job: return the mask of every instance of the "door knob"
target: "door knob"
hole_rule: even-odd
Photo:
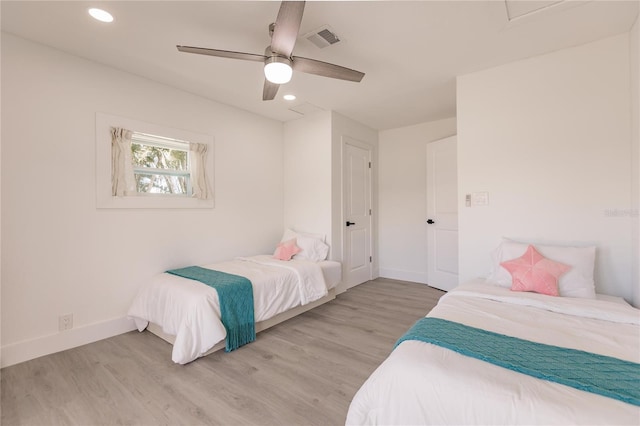
[[[355,224],[354,222],[346,221],[346,226],[348,226],[355,225]]]
[[[427,222],[428,224],[432,224],[436,223],[431,219],[428,219]]]

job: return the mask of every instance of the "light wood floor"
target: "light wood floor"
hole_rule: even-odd
[[[258,334],[257,341],[231,353],[217,352],[184,366],[171,362],[171,346],[148,332],[132,332],[6,368],[1,371],[1,425],[53,425],[62,424],[85,425],[178,425],[213,424],[230,425],[343,425],[352,398],[364,381],[389,354],[395,341],[418,319],[426,314],[444,293],[424,285],[384,279],[377,279],[351,289],[333,301]]]

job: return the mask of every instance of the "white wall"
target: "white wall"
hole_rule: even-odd
[[[284,124],[284,223],[286,227],[301,231],[322,234],[326,236],[328,244],[333,247],[331,236],[331,160],[331,111],[322,111]]]
[[[629,34],[630,48],[631,96],[631,116],[632,128],[631,132],[633,152],[632,155],[632,188],[633,191],[632,210],[634,212],[632,237],[633,241],[633,259],[635,263],[632,276],[632,282],[634,283],[632,299],[635,306],[640,306],[640,214],[639,216],[640,205],[640,98],[640,18],[638,18]]]
[[[450,118],[442,120],[389,130],[380,131],[379,168],[379,212],[380,276],[423,283],[427,283],[426,204],[427,166],[426,149],[428,143],[456,134],[456,118]]]
[[[459,77],[457,95],[460,220],[460,281],[488,273],[490,251],[498,244],[502,236],[545,242],[597,244],[596,285],[598,291],[632,299],[632,266],[631,217],[628,213],[631,207],[631,179],[629,37],[624,34],[581,46],[571,48]],[[464,208],[464,193],[488,190],[490,206]]]
[[[283,127],[281,123],[223,105],[129,74],[91,62],[2,33],[2,228],[2,364],[6,365],[110,336],[133,328],[125,317],[129,305],[140,285],[153,275],[169,268],[273,251],[282,231],[283,219]],[[97,111],[148,122],[213,135],[215,147],[215,208],[198,210],[125,210],[96,208],[95,177],[95,115]],[[74,330],[58,334],[58,315],[74,313]]]

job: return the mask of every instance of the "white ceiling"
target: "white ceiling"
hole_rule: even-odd
[[[261,101],[263,80],[261,63],[180,53],[174,47],[179,44],[262,54],[269,43],[268,26],[277,16],[279,2],[263,1],[46,1],[3,1],[0,5],[2,30],[98,62],[277,120],[285,121],[301,117],[289,107],[309,103],[301,108],[334,110],[375,129],[388,129],[455,116],[455,76],[629,31],[638,15],[638,1],[502,1],[382,1],[330,2],[316,1],[307,3],[294,55],[308,57],[349,67],[367,73],[361,84],[296,73],[291,82],[281,87],[275,101]],[[324,25],[329,25],[343,41],[321,50],[301,36]],[[96,6],[109,10],[116,18],[112,24],[99,23],[88,16],[87,9]],[[292,102],[281,99],[285,93],[294,93],[298,99]]]

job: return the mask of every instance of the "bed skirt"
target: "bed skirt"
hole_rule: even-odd
[[[256,323],[255,329],[257,334],[258,333],[292,318],[330,301],[336,298],[336,289],[335,287],[327,291],[327,295],[315,301],[305,305],[301,305],[279,314],[269,319]],[[159,337],[169,343],[173,345],[175,341],[175,336],[163,332],[161,326],[150,321],[146,329],[146,330]],[[206,356],[221,349],[225,349],[225,341],[222,340],[201,356]]]

